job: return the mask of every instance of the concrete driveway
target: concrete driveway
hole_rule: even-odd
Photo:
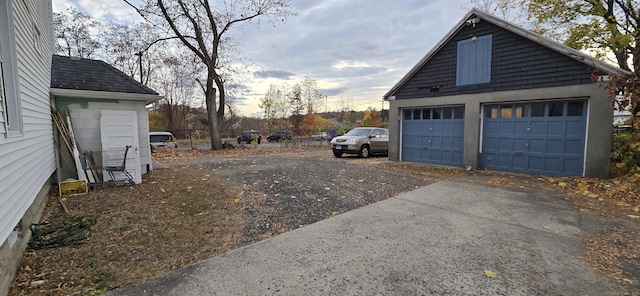
[[[104,295],[430,295],[619,295],[625,292],[579,258],[584,252],[582,236],[599,231],[617,222],[580,212],[553,191],[542,188],[534,192],[487,186],[470,175],[434,184],[316,223],[283,234],[121,289],[110,291]]]

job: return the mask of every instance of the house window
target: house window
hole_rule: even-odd
[[[422,112],[423,112],[423,116],[422,118],[426,120],[430,120],[431,116],[431,109],[423,109]]]
[[[571,101],[573,102],[568,102],[567,111],[567,116],[583,116],[584,102],[582,101]]]
[[[500,118],[510,118],[514,117],[512,115],[513,110],[512,109],[512,105],[501,105],[500,108]]]
[[[474,37],[466,40],[458,41],[457,48],[457,63],[456,80],[458,86],[469,85],[473,84],[486,83],[490,82],[491,72],[492,34],[476,37]]]
[[[0,1],[0,86],[3,111],[2,115],[6,131],[10,133],[20,133],[22,130],[22,120],[19,94],[15,36],[14,29],[12,7],[12,1]]]
[[[404,110],[404,118],[405,120],[409,120],[411,119],[412,111],[413,110]]]
[[[454,107],[453,110],[453,118],[456,119],[460,119],[464,118],[464,107]]]

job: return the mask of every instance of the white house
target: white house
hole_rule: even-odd
[[[52,32],[52,8],[51,1],[35,0],[12,1],[0,0],[0,173],[0,295],[6,295],[29,238],[29,224],[38,220],[46,203],[56,165],[49,92],[50,88],[51,63],[54,46]]]

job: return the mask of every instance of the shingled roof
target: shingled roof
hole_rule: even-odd
[[[51,89],[58,89],[80,90],[138,94],[151,95],[158,95],[158,93],[135,80],[121,71],[100,60],[84,59],[53,55],[51,73]]]

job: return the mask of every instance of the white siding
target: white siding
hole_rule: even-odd
[[[20,100],[23,129],[19,135],[0,133],[0,243],[4,242],[34,201],[37,194],[55,170],[55,161],[53,137],[53,127],[50,114],[50,99],[49,94],[51,58],[53,50],[52,23],[52,10],[50,1],[32,0],[13,1],[13,5]]]
[[[88,108],[82,108],[80,104],[70,104],[68,106],[76,140],[82,150],[98,151],[102,149],[100,134],[100,110],[136,110],[138,121],[138,133],[140,149],[140,170],[143,174],[147,173],[147,165],[151,164],[149,141],[148,114],[146,110],[144,102],[120,100],[118,103],[112,102],[106,102],[88,101]]]

